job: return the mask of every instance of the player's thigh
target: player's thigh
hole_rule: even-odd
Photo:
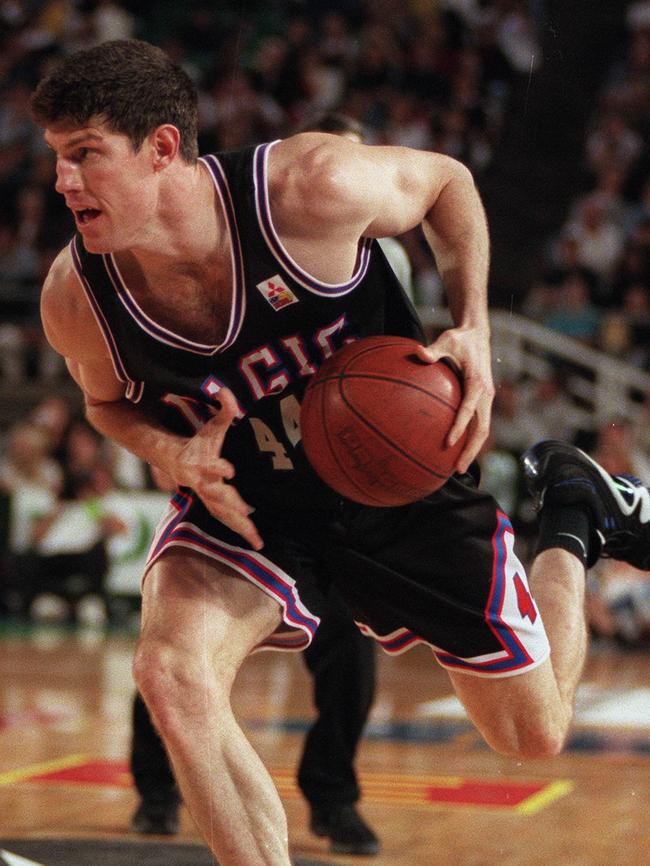
[[[497,750],[509,754],[526,754],[531,756],[555,753],[561,746],[567,727],[566,708],[560,698],[551,664],[548,660],[537,667],[524,673],[507,677],[479,677],[464,673],[448,672],[456,693],[471,719],[489,743]]]
[[[196,653],[198,646],[209,653],[219,653],[222,660],[226,657],[240,663],[249,652],[277,628],[281,621],[281,612],[277,602],[228,567],[212,559],[182,547],[171,547],[150,568],[144,581],[142,607],[141,644],[160,642],[171,645],[179,652]]]

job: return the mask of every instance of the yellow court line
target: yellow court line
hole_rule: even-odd
[[[366,776],[365,779],[362,775],[361,782],[364,790],[379,791],[393,791],[397,788],[401,791],[415,791],[428,790],[432,788],[445,788],[451,792],[463,787],[467,783],[468,779],[455,779],[454,782],[446,785],[436,784],[429,782],[422,782],[420,779],[414,778],[409,781],[400,782],[400,781],[391,782],[387,780],[381,780]],[[476,781],[472,778],[471,782]]]
[[[548,784],[544,789],[535,794],[533,794],[515,808],[520,814],[531,815],[536,813],[548,805],[555,800],[567,795],[574,789],[575,785],[572,781],[566,780],[559,780]]]
[[[422,784],[443,787],[460,787],[469,777],[455,776],[420,775],[377,772],[372,771],[365,773],[361,773],[361,778],[391,782],[397,782],[401,784]]]
[[[360,779],[365,785],[372,784],[385,784],[393,786],[430,786],[456,788],[466,783],[468,777],[452,776],[436,776],[389,773],[367,771],[360,773]],[[276,779],[282,778],[295,779],[295,769],[291,768],[271,769],[272,776]]]
[[[70,769],[77,766],[81,766],[91,760],[90,756],[83,754],[69,755],[64,758],[32,765],[27,767],[18,769],[0,774],[0,785],[10,784],[33,776],[64,769]]]

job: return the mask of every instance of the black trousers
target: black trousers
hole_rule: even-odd
[[[93,593],[107,599],[104,584],[109,564],[104,540],[100,540],[90,548],[83,552],[46,555],[30,552],[10,556],[7,563],[5,578],[0,589],[0,594],[4,597],[7,610],[14,616],[28,617],[31,603],[40,593],[51,592],[61,596],[68,602],[77,602],[84,594]]]
[[[333,589],[328,600],[328,607],[311,645],[302,654],[314,680],[314,701],[318,716],[307,733],[298,772],[298,783],[305,797],[313,808],[326,809],[334,805],[354,803],[360,798],[360,791],[354,765],[357,748],[372,704],[375,688],[375,643],[361,634],[341,600]],[[174,804],[180,802],[180,796],[165,748],[153,725],[146,707],[140,695],[136,693],[133,705],[132,746],[130,764],[136,787],[142,799],[153,804]]]

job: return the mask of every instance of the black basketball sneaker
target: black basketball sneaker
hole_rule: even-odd
[[[626,475],[610,475],[599,464],[578,448],[558,441],[548,440],[537,443],[524,453],[521,459],[524,475],[530,492],[535,497],[538,511],[547,506],[584,506],[591,517],[592,533],[587,565],[591,566],[601,556],[623,561],[643,570],[650,570],[650,491],[636,478]]]

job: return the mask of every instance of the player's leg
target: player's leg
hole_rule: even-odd
[[[472,720],[490,745],[499,752],[513,756],[538,757],[557,754],[563,746],[573,716],[574,696],[583,669],[586,647],[586,630],[584,612],[585,570],[581,560],[560,548],[543,551],[535,560],[530,575],[530,588],[545,626],[551,649],[550,658],[538,667],[524,673],[502,678],[481,678],[465,673],[449,671],[456,692]]]
[[[135,692],[132,710],[132,735],[130,759],[130,768],[140,800],[132,821],[132,827],[137,832],[145,834],[155,834],[172,835],[178,832],[178,812],[180,797],[169,759],[164,745],[154,726],[147,708],[140,694]]]
[[[190,551],[172,547],[151,568],[144,583],[142,632],[134,665],[136,683],[147,704],[168,751],[183,798],[214,856],[226,866],[290,866],[284,811],[271,778],[234,718],[229,697],[236,673],[250,651],[273,632],[281,620],[279,604],[226,567]]]
[[[582,669],[586,646],[586,630],[584,620],[584,573],[601,555],[621,560],[641,569],[650,569],[650,493],[639,480],[625,476],[611,476],[587,455],[575,447],[557,441],[547,441],[534,446],[523,457],[524,472],[541,512],[538,552],[531,573],[531,586],[544,620],[551,647],[551,661],[534,671],[501,683],[470,683],[467,676],[453,675],[455,685],[470,714],[490,742],[497,741],[503,751],[523,751],[517,747],[523,730],[528,751],[557,752],[565,737],[573,714],[573,699]],[[507,737],[499,727],[518,732]]]
[[[328,606],[313,641],[302,655],[314,679],[314,699],[318,715],[306,737],[298,774],[299,785],[311,808],[311,829],[318,835],[330,837],[332,852],[362,855],[377,854],[380,848],[378,839],[353,806],[361,796],[354,765],[357,748],[370,711],[375,689],[375,653],[373,641],[362,635],[336,591],[332,590],[328,598]]]

